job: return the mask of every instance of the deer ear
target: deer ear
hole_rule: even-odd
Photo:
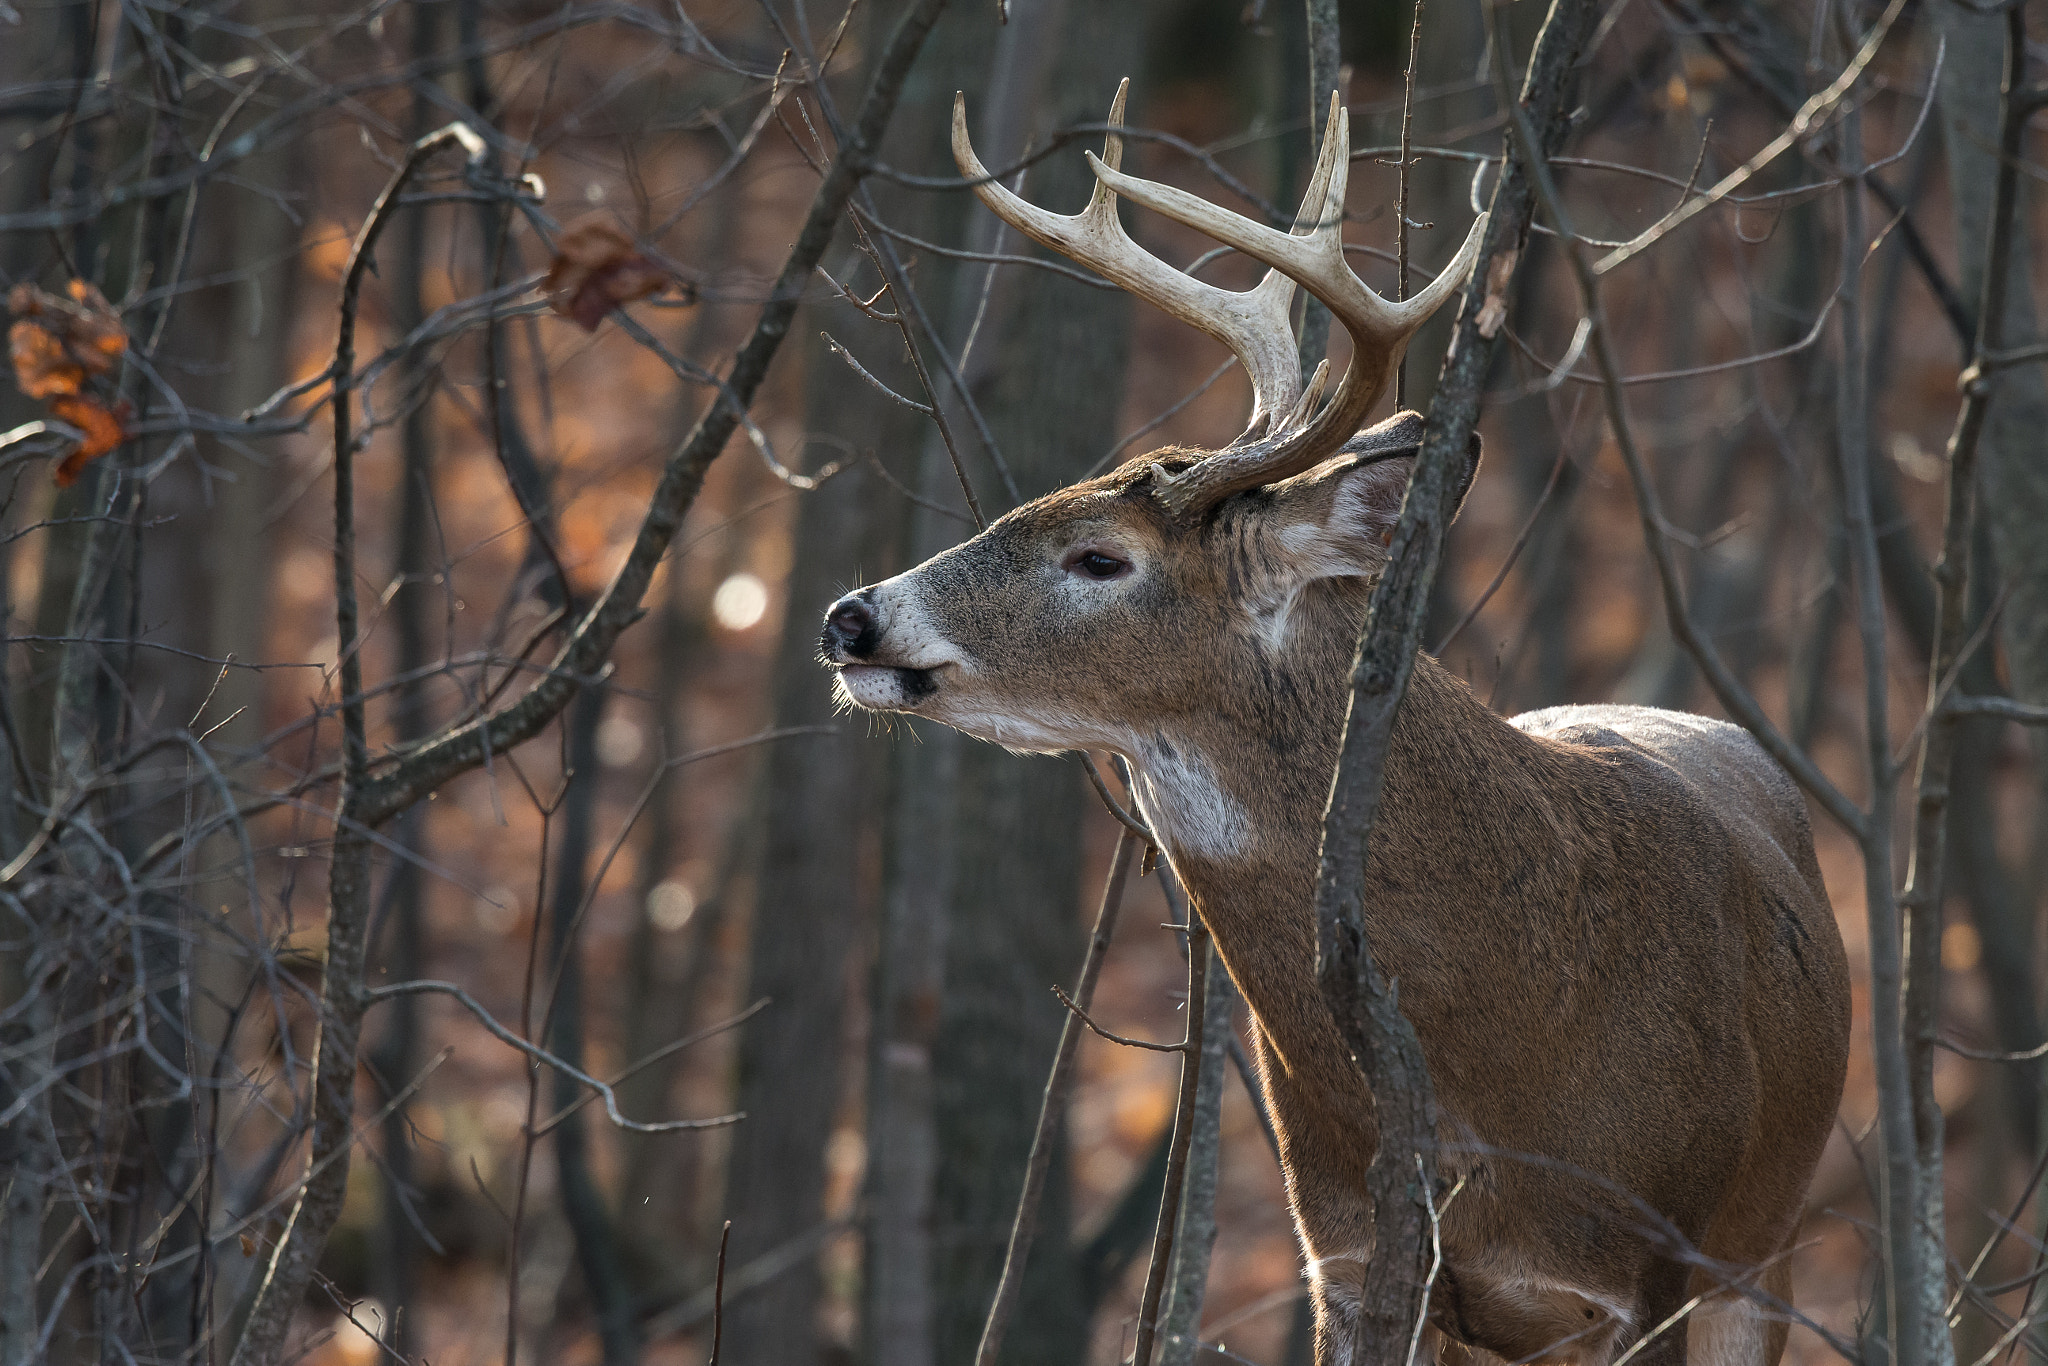
[[[1291,552],[1293,577],[1300,579],[1374,574],[1383,566],[1419,450],[1422,423],[1419,415],[1404,412],[1354,437],[1341,454],[1316,469],[1274,487],[1275,509],[1281,520],[1280,543]],[[1454,520],[1475,477],[1481,446],[1476,431],[1471,440],[1469,459],[1450,495],[1450,517]]]
[[[1354,436],[1339,453],[1363,462],[1408,456],[1412,469],[1412,458],[1418,454],[1423,432],[1423,417],[1411,410],[1404,410]],[[1450,493],[1450,520],[1454,521],[1475,480],[1482,457],[1482,440],[1475,429],[1470,436],[1466,461]]]
[[[1275,566],[1281,581],[1296,583],[1314,579],[1375,574],[1386,561],[1386,546],[1396,525],[1414,461],[1413,452],[1395,455],[1341,455],[1310,471],[1271,487],[1276,534],[1273,542],[1286,562]]]

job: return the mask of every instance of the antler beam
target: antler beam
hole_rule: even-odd
[[[1319,413],[1252,442],[1241,441],[1177,475],[1155,474],[1157,496],[1179,515],[1192,513],[1236,492],[1301,472],[1337,451],[1353,435],[1385,391],[1411,337],[1466,278],[1477,255],[1488,218],[1481,213],[1455,257],[1427,287],[1405,302],[1386,301],[1358,278],[1345,259],[1342,236],[1349,158],[1348,114],[1334,92],[1315,179],[1325,192],[1308,232],[1282,233],[1172,187],[1138,179],[1091,155],[1089,159],[1101,185],[1282,271],[1328,307],[1353,340],[1353,359],[1331,402]]]
[[[1335,453],[1352,437],[1384,393],[1409,341],[1471,271],[1488,220],[1481,213],[1456,255],[1437,278],[1411,299],[1390,303],[1362,282],[1345,259],[1342,235],[1349,166],[1349,116],[1333,91],[1322,151],[1291,232],[1282,232],[1177,189],[1122,173],[1122,139],[1112,130],[1100,158],[1087,154],[1098,181],[1087,206],[1077,215],[1059,215],[1031,205],[994,180],[975,153],[966,128],[964,96],[956,94],[952,138],[955,161],[987,208],[1028,237],[1095,270],[1124,289],[1220,340],[1236,354],[1253,382],[1254,404],[1247,428],[1231,445],[1175,475],[1155,468],[1154,492],[1178,516],[1193,515],[1232,494],[1299,473]],[[1250,291],[1230,291],[1195,280],[1134,243],[1117,217],[1118,195],[1157,211],[1269,266],[1266,277]],[[1327,361],[1304,387],[1288,313],[1296,283],[1326,305],[1352,338],[1353,359],[1330,401],[1319,409],[1327,375]],[[1129,81],[1119,85],[1108,121],[1113,129],[1122,127]]]
[[[1129,292],[1219,340],[1237,356],[1254,385],[1254,408],[1243,440],[1268,434],[1288,415],[1303,389],[1289,315],[1295,285],[1284,272],[1272,269],[1252,291],[1232,291],[1198,281],[1145,250],[1129,237],[1118,218],[1115,189],[1100,179],[1084,211],[1073,215],[1057,215],[1028,203],[993,179],[974,151],[966,127],[964,95],[956,94],[952,135],[953,155],[962,174],[975,182],[975,193],[995,215],[1037,242],[1091,268]],[[1114,171],[1121,165],[1122,139],[1113,132],[1106,139],[1103,156],[1090,162]],[[1129,80],[1120,84],[1107,121],[1114,127],[1122,126]],[[1321,201],[1323,185],[1312,182],[1304,206]]]

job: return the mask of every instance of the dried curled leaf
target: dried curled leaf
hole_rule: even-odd
[[[108,373],[128,347],[128,337],[116,312],[97,288],[81,279],[70,281],[64,297],[28,284],[16,285],[8,294],[9,309],[16,319],[9,331],[10,349],[18,385],[24,394],[37,399],[78,393],[88,376]]]
[[[128,348],[128,337],[116,312],[95,285],[74,278],[61,296],[28,284],[16,285],[6,298],[14,320],[9,331],[9,347],[17,385],[28,397],[44,399],[53,417],[79,430],[82,439],[53,472],[59,486],[72,485],[86,464],[110,452],[126,440],[130,406],[124,402],[112,407],[85,391],[90,378],[108,373]]]
[[[84,434],[81,443],[65,457],[56,470],[54,477],[58,486],[68,486],[74,482],[85,465],[118,447],[126,437],[126,420],[130,413],[130,406],[125,401],[110,410],[90,396],[78,394],[60,394],[49,399],[49,408],[53,416],[79,429]]]
[[[66,351],[60,338],[43,327],[37,320],[24,318],[13,323],[9,332],[10,351],[18,388],[29,398],[46,398],[77,393],[84,383],[86,372]]]
[[[613,308],[663,291],[672,286],[673,278],[668,270],[639,250],[630,236],[608,220],[593,217],[563,232],[545,284],[551,308],[592,333]]]

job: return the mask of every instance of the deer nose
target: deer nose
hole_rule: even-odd
[[[855,593],[843,597],[828,610],[820,644],[827,656],[835,658],[846,657],[863,658],[873,653],[878,644],[880,633],[877,615],[872,604],[863,593]]]

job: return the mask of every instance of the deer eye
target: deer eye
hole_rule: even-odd
[[[1131,565],[1128,561],[1099,550],[1087,549],[1071,554],[1067,559],[1065,567],[1070,571],[1098,581],[1113,579],[1128,571]]]

